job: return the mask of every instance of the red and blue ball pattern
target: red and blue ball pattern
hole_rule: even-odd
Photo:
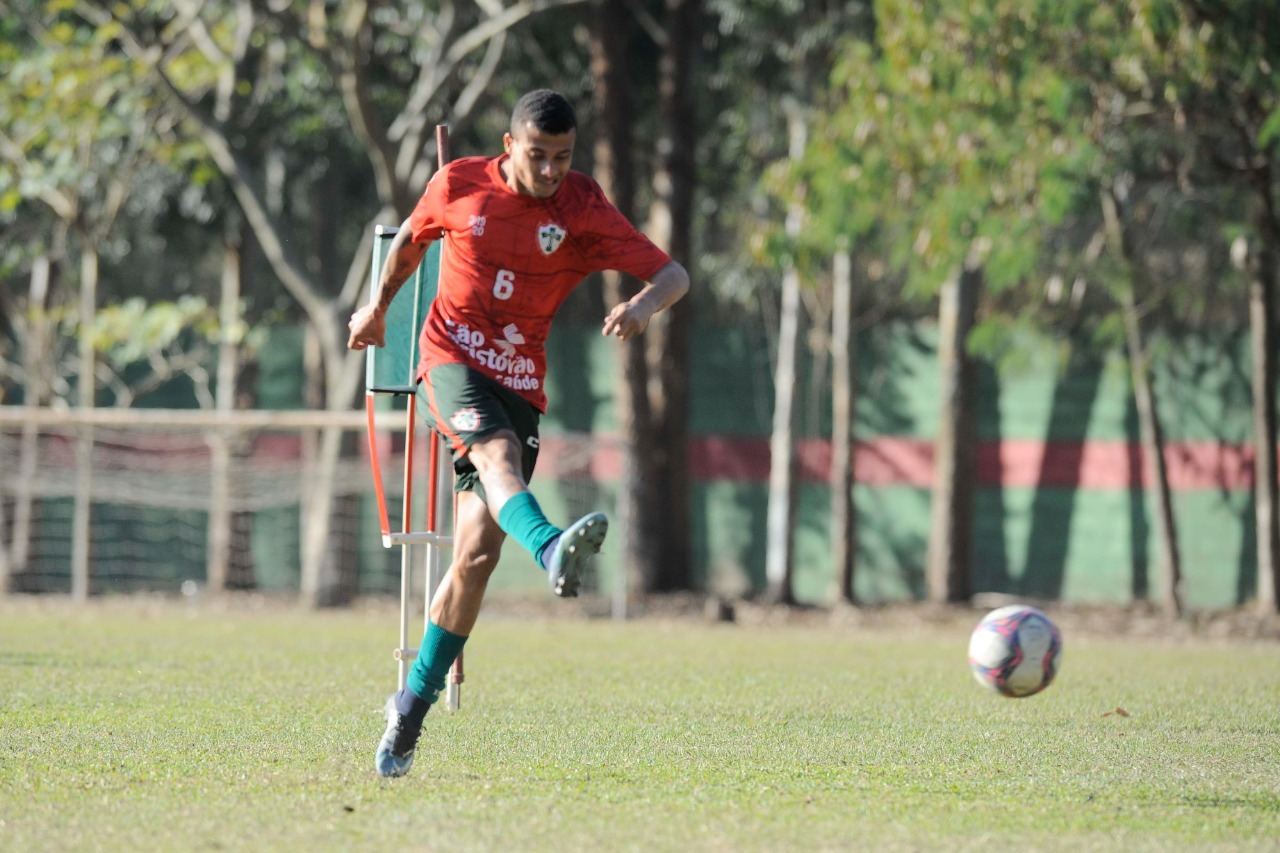
[[[1059,630],[1049,617],[1037,609],[1024,605],[1010,605],[993,611],[983,618],[971,635],[969,647],[969,664],[976,680],[981,684],[1007,697],[1020,698],[1039,693],[1052,682],[1057,672],[1062,652],[1062,642]]]

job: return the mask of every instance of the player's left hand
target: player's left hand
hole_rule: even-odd
[[[614,307],[605,318],[602,335],[606,336],[615,335],[621,340],[626,340],[643,332],[648,324],[651,314],[629,302],[624,302]]]

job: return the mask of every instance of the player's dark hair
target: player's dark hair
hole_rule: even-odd
[[[538,89],[525,94],[516,103],[511,116],[511,131],[513,135],[527,124],[531,124],[541,132],[556,135],[567,133],[577,128],[575,111],[567,99],[559,93],[549,89]]]

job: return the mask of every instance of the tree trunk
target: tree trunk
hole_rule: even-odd
[[[80,602],[87,600],[90,590],[90,532],[92,513],[92,467],[94,432],[92,426],[79,427],[76,448],[76,480],[72,532],[72,560],[71,595],[73,600]],[[78,406],[84,411],[94,408],[96,401],[95,357],[92,334],[96,308],[96,295],[98,279],[98,254],[87,238],[82,248],[79,319],[79,351]]]
[[[206,440],[210,450],[210,506],[207,517],[206,568],[206,582],[210,592],[219,593],[225,591],[229,572],[231,539],[230,484],[230,440],[228,434],[215,430],[207,433]]]
[[[327,522],[323,522],[318,508],[322,473],[320,469],[320,435],[318,430],[305,430],[300,433],[300,451],[301,455],[299,516],[300,570],[299,589],[304,602],[311,607],[320,607],[331,585],[331,579],[325,576],[325,556],[327,540]],[[304,408],[311,408],[317,400],[320,379],[319,350],[315,330],[308,326],[303,331]]]
[[[617,418],[622,437],[624,477],[612,528],[620,557],[618,564],[623,589],[637,578],[643,583],[657,573],[657,543],[662,539],[661,529],[654,529],[652,507],[662,502],[654,466],[655,448],[649,399],[644,336],[616,344],[621,349],[614,369]],[[595,82],[593,100],[600,121],[594,153],[596,177],[614,205],[634,222],[635,188],[632,124],[634,117],[629,94],[633,87],[628,77],[632,15],[623,0],[595,0],[592,11],[592,73]],[[639,289],[636,280],[611,271],[603,276],[608,307],[630,298]]]
[[[21,583],[29,570],[30,545],[35,515],[35,486],[39,465],[40,450],[38,428],[27,423],[21,430],[17,482],[14,501],[9,569],[9,582],[11,590]]]
[[[0,599],[10,593],[10,578],[11,574],[10,561],[10,548],[4,534],[7,529],[7,517],[8,513],[6,505],[7,499],[3,488],[0,488]]]
[[[833,265],[832,364],[831,546],[838,599],[849,604],[858,604],[855,588],[855,577],[858,528],[853,493],[856,478],[854,474],[854,427],[857,392],[856,354],[853,333],[853,312],[851,255],[846,245],[836,251]]]
[[[774,380],[774,410],[770,441],[770,471],[766,518],[766,553],[765,557],[766,595],[772,602],[792,604],[796,601],[794,592],[793,535],[796,496],[795,479],[796,462],[794,429],[797,407],[798,366],[800,350],[801,280],[794,258],[787,258],[782,277],[778,351]],[[788,102],[785,106],[787,116],[789,157],[794,160],[802,156],[807,142],[807,120],[800,105]],[[789,242],[793,249],[800,235],[804,211],[802,190],[789,206],[784,228]]]
[[[969,333],[975,323],[978,297],[982,282],[982,269],[977,258],[971,258],[958,275],[943,285],[941,293],[939,354],[942,406],[938,435],[934,447],[934,475],[931,500],[931,520],[926,570],[929,601],[944,603],[968,601],[972,593],[973,500],[976,465],[974,411],[975,406],[974,373],[966,347]]]
[[[1277,429],[1275,335],[1276,255],[1264,244],[1260,249],[1242,236],[1232,245],[1232,258],[1248,277],[1251,349],[1254,447],[1255,451],[1254,477],[1257,577],[1256,605],[1260,616],[1274,616],[1277,611],[1277,586],[1280,581],[1280,516],[1277,493]]]
[[[796,468],[794,427],[797,407],[797,383],[800,346],[800,315],[802,309],[799,274],[793,263],[789,263],[783,274],[777,363],[774,376],[774,409],[770,445],[770,470],[766,519],[766,571],[767,595],[770,601],[789,604],[795,602],[794,588],[793,533],[795,509],[795,472]]]
[[[664,531],[658,539],[654,560],[643,577],[645,592],[691,590],[694,585],[691,533],[692,505],[688,458],[690,403],[689,370],[691,358],[690,345],[694,300],[687,297],[652,320],[646,333],[649,397],[655,437],[653,463],[660,500],[640,506],[642,529]],[[666,43],[659,67],[659,157],[654,179],[655,196],[650,212],[647,234],[675,258],[692,269],[694,252],[692,229],[697,146],[694,67],[702,0],[666,0]]]
[[[219,593],[226,590],[229,573],[232,536],[232,518],[230,489],[231,445],[233,437],[225,432],[214,430],[206,438],[211,452],[210,473],[211,482],[210,509],[208,514],[206,579],[210,591]],[[239,249],[229,236],[224,243],[220,301],[220,336],[215,384],[215,405],[218,412],[229,412],[235,408],[235,379],[237,371],[238,347],[234,335],[240,320],[239,308],[241,259]]]
[[[1127,352],[1129,357],[1145,472],[1151,488],[1154,488],[1157,505],[1157,531],[1162,544],[1160,560],[1160,606],[1167,614],[1176,616],[1182,613],[1180,553],[1176,543],[1176,526],[1164,453],[1164,436],[1146,354],[1139,313],[1131,287],[1123,289],[1122,300]]]
[[[301,592],[304,601],[311,607],[331,607],[350,603],[353,586],[347,582],[347,567],[340,566],[331,542],[333,508],[335,503],[334,486],[342,440],[342,430],[327,428],[308,436],[314,451],[312,461],[306,464],[305,488],[300,509],[302,520],[301,540],[302,566]]]
[[[233,509],[230,520],[230,534],[228,574],[226,583],[228,589],[253,589],[257,587],[256,570],[253,551],[254,509]],[[253,230],[242,220],[235,239],[238,247],[238,285],[241,293],[252,292],[255,276],[264,266]],[[236,373],[231,382],[236,394],[231,406],[235,409],[250,410],[258,407],[258,384],[260,376],[260,366],[257,359],[241,364],[237,358]],[[254,455],[255,434],[247,431],[237,434],[230,448],[234,465],[242,465]],[[233,506],[239,502],[233,499]]]
[[[49,256],[41,255],[34,259],[29,286],[27,328],[23,352],[24,384],[23,389],[24,405],[38,407],[46,404],[50,386],[46,372],[53,370],[50,350],[51,330],[49,305],[55,277],[54,266]],[[14,591],[24,587],[24,577],[27,573],[35,504],[34,491],[39,462],[39,437],[37,428],[30,423],[22,427],[19,442],[19,457],[12,517],[10,540],[7,550],[7,573],[1,591]],[[60,229],[55,232],[55,243],[61,244],[66,234]]]
[[[1108,241],[1126,270],[1128,280],[1122,289],[1121,304],[1131,371],[1147,487],[1154,490],[1157,507],[1157,529],[1161,547],[1159,571],[1159,605],[1168,615],[1182,614],[1182,578],[1176,525],[1164,453],[1164,439],[1157,398],[1151,379],[1135,291],[1142,268],[1121,218],[1117,190],[1112,187],[1104,190],[1101,196],[1104,220]]]
[[[342,444],[342,430],[325,429],[317,431],[305,431],[302,436],[303,469],[300,508],[300,592],[305,603],[312,607],[329,607],[348,603],[350,595],[350,585],[345,583],[346,576],[331,545],[336,470]],[[307,409],[320,408],[324,393],[322,347],[314,327],[307,325],[304,341],[305,404]]]
[[[226,590],[232,549],[232,508],[230,504],[230,464],[232,457],[230,434],[214,431],[204,439],[209,445],[209,540],[207,544],[205,577],[212,593]],[[223,246],[223,274],[219,308],[220,340],[218,344],[218,373],[215,378],[214,399],[217,411],[229,411],[236,407],[236,372],[238,349],[233,335],[239,320],[239,292],[241,281],[241,259],[238,248],[228,239]]]

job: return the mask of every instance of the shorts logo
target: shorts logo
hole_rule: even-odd
[[[480,421],[479,414],[475,408],[468,408],[458,410],[450,417],[450,424],[456,432],[470,432],[474,431],[479,427]]]
[[[544,255],[549,255],[557,250],[568,234],[557,224],[552,223],[540,226],[537,233],[539,247]]]

